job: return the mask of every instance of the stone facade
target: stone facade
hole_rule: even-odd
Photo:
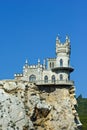
[[[21,74],[15,74],[15,79],[23,80],[39,84],[51,84],[55,82],[55,84],[58,84],[58,82],[63,81],[69,81],[70,83],[70,74],[73,70],[73,69],[70,65],[70,53],[71,51],[70,40],[67,35],[66,38],[66,39],[64,44],[61,43],[57,35],[56,42],[56,57],[54,58],[48,58],[46,61],[45,59],[43,64],[44,65],[40,64],[40,60],[38,60],[38,64],[36,65],[29,65],[27,59],[26,62],[23,68],[23,73]]]

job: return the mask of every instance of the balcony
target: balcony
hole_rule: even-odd
[[[50,70],[54,71],[58,71],[63,70],[71,72],[75,71],[74,70],[74,68],[73,68],[69,66],[70,67],[55,67]]]
[[[38,80],[40,81],[36,81],[35,84],[39,86],[43,86],[42,85],[46,86],[49,85],[47,86],[52,85],[50,86],[54,85],[58,85],[56,86],[61,85],[66,85],[70,86],[74,85],[74,81],[68,80],[55,80],[53,83],[52,80],[48,80],[46,83],[44,80]]]

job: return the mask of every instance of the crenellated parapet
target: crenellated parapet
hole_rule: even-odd
[[[69,56],[71,51],[70,40],[68,36],[66,36],[66,39],[64,43],[61,43],[60,39],[59,39],[57,35],[56,42],[56,55],[58,56],[60,54]]]
[[[25,61],[25,66],[24,64],[23,69],[35,69],[40,68],[44,68],[45,64],[45,60],[43,64],[40,63],[40,59],[38,59],[38,63],[35,65],[29,65],[28,60]]]
[[[14,76],[16,80],[21,80],[23,76],[23,74],[22,73],[18,73],[16,74],[15,72]]]
[[[19,73],[13,75],[16,77],[22,77],[24,75],[22,74],[17,74]]]

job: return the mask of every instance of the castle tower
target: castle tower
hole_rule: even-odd
[[[56,42],[56,58],[57,56],[56,66],[69,67],[70,59],[70,51],[71,53],[70,41],[68,37],[69,36],[66,36],[66,40],[64,44],[61,43],[57,35]]]
[[[68,36],[66,36],[66,39],[64,44],[61,43],[57,35],[56,42],[56,63],[54,68],[52,68],[52,72],[53,71],[58,74],[58,80],[64,80],[62,81],[66,80],[64,81],[70,80],[70,73],[74,70],[70,65],[70,55],[71,51],[70,40]]]

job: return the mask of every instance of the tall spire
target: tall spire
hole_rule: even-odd
[[[38,59],[38,64],[40,67],[40,59]]]
[[[40,59],[38,59],[38,63],[40,63]]]
[[[28,64],[28,60],[26,58],[25,64]]]
[[[26,58],[25,65],[26,66],[28,66],[28,60]]]
[[[66,42],[70,43],[70,40],[67,34],[66,36]]]
[[[57,35],[56,39],[56,43],[60,43],[59,35]]]

